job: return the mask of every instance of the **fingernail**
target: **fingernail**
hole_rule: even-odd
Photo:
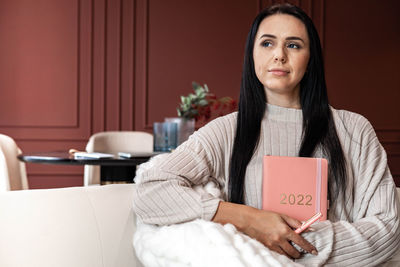
[[[315,228],[310,227],[307,229],[311,232],[315,231]]]
[[[311,254],[316,255],[314,256],[318,255],[318,252],[316,250],[312,250]]]

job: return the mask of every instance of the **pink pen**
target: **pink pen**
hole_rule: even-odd
[[[322,212],[321,214],[320,212],[316,214],[311,218],[305,222],[298,228],[294,231],[298,234],[302,233],[305,230],[315,222],[321,217],[322,217]]]

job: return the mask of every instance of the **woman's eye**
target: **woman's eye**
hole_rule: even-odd
[[[268,47],[272,46],[272,42],[268,41],[266,41],[262,43],[263,48],[264,47]]]
[[[299,49],[300,47],[300,46],[294,43],[291,43],[286,46],[289,48]]]

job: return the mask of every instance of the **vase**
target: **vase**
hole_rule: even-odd
[[[169,152],[175,149],[177,149],[176,148],[178,144],[177,140],[178,134],[178,124],[174,122],[168,121],[164,121],[166,122],[155,122],[154,121],[153,126],[154,146],[153,149],[155,152]]]
[[[170,118],[165,118],[165,122],[170,122],[177,123],[177,142],[178,146],[187,140],[192,133],[193,135],[195,128],[195,119],[187,119],[179,117],[174,117]]]

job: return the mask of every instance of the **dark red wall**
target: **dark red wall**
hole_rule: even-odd
[[[186,95],[191,91],[191,81],[207,83],[211,90],[219,96],[238,97],[244,44],[251,21],[261,8],[280,1],[251,0],[167,0],[0,0],[0,132],[12,136],[25,152],[53,150],[84,149],[89,136],[96,132],[108,130],[140,130],[151,131],[151,124],[168,116],[175,116],[180,95]],[[328,87],[332,105],[357,112],[370,119],[388,153],[392,174],[400,183],[400,114],[398,106],[400,77],[395,70],[400,57],[396,46],[399,42],[400,30],[400,17],[395,13],[400,7],[397,0],[375,1],[349,1],[300,0],[291,2],[301,6],[313,19],[320,33],[324,49]],[[83,168],[79,167],[27,164],[31,189],[81,185]]]
[[[390,168],[398,186],[400,186],[400,79],[398,68],[400,61],[400,51],[397,46],[400,42],[400,17],[398,11],[400,7],[400,1],[355,1],[338,0],[334,1],[325,1],[325,19],[324,50],[326,66],[326,75],[330,100],[335,107],[350,110],[361,114],[368,118],[374,127],[380,140],[388,155]]]

